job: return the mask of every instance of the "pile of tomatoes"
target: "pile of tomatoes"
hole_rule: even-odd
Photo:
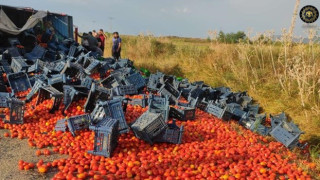
[[[66,112],[66,116],[62,113],[63,105],[53,114],[48,113],[54,100],[46,100],[35,107],[36,97],[26,105],[24,124],[20,125],[5,124],[0,120],[0,128],[7,128],[10,132],[3,135],[6,137],[27,139],[29,146],[38,149],[34,156],[57,154],[69,155],[67,159],[57,159],[51,162],[45,162],[41,159],[37,162],[26,162],[22,160],[17,163],[19,169],[24,171],[33,170],[43,174],[54,170],[58,171],[52,179],[170,179],[214,179],[311,179],[311,177],[296,164],[301,160],[281,144],[247,130],[233,122],[225,122],[199,110],[196,111],[196,117],[195,121],[177,122],[179,126],[184,125],[185,129],[183,137],[183,143],[179,145],[162,143],[151,145],[135,137],[132,132],[120,135],[117,146],[111,158],[89,154],[87,150],[93,150],[94,132],[87,130],[78,131],[74,138],[70,132],[53,131],[56,121],[71,116],[84,114],[83,107],[86,99],[73,102]],[[128,122],[132,122],[148,109],[137,106],[128,105],[125,115]]]

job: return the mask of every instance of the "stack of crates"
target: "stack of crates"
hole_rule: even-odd
[[[175,118],[182,121],[193,120],[195,119],[195,108],[184,107],[180,106],[172,106],[174,107],[170,107],[170,109],[169,116],[173,118]]]
[[[170,107],[169,106],[169,101],[167,96],[163,97],[159,96],[157,96],[150,94],[148,101],[148,105],[149,105],[148,111],[154,113],[160,113],[162,114],[165,121],[166,123],[168,120]]]
[[[72,134],[73,136],[77,135],[75,133],[75,131],[89,128],[89,126],[91,123],[91,116],[88,114],[83,115],[73,116],[67,119],[68,124],[68,128],[69,130]]]
[[[62,93],[53,87],[51,86],[43,86],[45,87],[40,87],[38,95],[38,99],[36,103],[36,105],[37,105],[43,102],[44,100],[53,98],[54,100],[54,102],[50,110],[50,113],[54,113],[57,109],[58,110],[63,99],[63,93]]]
[[[177,126],[174,119],[173,118],[173,122],[170,124],[168,124],[168,127],[157,136],[154,140],[154,142],[169,143],[176,144],[180,144],[182,143],[182,139],[184,130],[184,126],[183,125],[180,127]]]
[[[28,90],[31,86],[29,79],[26,73],[22,72],[17,72],[19,73],[12,73],[7,75],[8,81],[12,91],[12,95],[15,95],[16,93]]]
[[[133,131],[136,137],[143,140],[152,145],[154,142],[153,140],[163,131],[167,128],[167,125],[161,113],[156,113],[148,112],[148,111],[144,113],[131,125],[131,128]]]
[[[94,143],[94,147],[92,151],[88,151],[88,153],[96,155],[98,155],[106,157],[111,157],[112,154],[118,143],[118,139],[119,133],[118,129],[119,123],[120,122],[115,119],[106,118],[99,122],[100,123],[95,126],[90,126],[89,129],[94,131],[95,132]]]

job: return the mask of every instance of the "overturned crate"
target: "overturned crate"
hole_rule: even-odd
[[[138,92],[134,85],[121,85],[123,86],[118,86],[112,89],[112,92],[114,96],[132,95],[137,94]]]
[[[146,82],[145,81],[145,80],[140,73],[132,73],[134,74],[130,74],[126,79],[126,82],[127,80],[128,84],[130,84],[134,85],[137,90],[139,90],[145,87]]]
[[[141,95],[137,95],[141,97],[142,98],[130,99],[129,98],[128,104],[134,105],[138,105],[142,107],[146,107],[148,104],[148,99],[146,95],[144,94],[139,94]]]
[[[260,134],[265,136],[269,134],[270,130],[270,128],[263,125],[265,122],[266,118],[266,114],[257,114],[254,116],[249,116],[245,118],[242,118],[239,122],[239,124],[243,125],[246,128],[254,132],[256,132]]]
[[[184,130],[184,126],[178,127],[175,122],[175,120],[172,120],[174,121],[170,124],[168,124],[168,127],[157,136],[154,140],[154,142],[169,143],[176,144],[180,144],[182,143],[182,139]]]
[[[11,68],[14,73],[22,72],[26,72],[28,71],[28,67],[29,67],[25,61],[25,60],[20,57],[13,57],[11,63]]]
[[[103,101],[105,101],[110,100],[111,92],[107,89],[103,87],[99,86],[94,83],[92,83],[90,91],[88,95],[87,100],[84,106],[85,113],[86,112],[91,112],[93,111],[98,100]]]
[[[303,135],[303,133],[294,123],[285,121],[281,121],[278,125],[271,130],[270,135],[283,144],[287,147],[291,149],[299,145],[299,138],[302,133]]]
[[[75,133],[75,131],[89,128],[89,126],[91,122],[91,118],[89,114],[87,114],[83,115],[73,116],[67,119],[68,124],[68,128],[69,130],[72,134],[73,136],[77,135]]]
[[[271,127],[274,128],[279,124],[284,121],[287,121],[287,118],[284,112],[281,113],[276,115],[272,115],[270,114],[271,123]]]
[[[80,86],[74,86],[64,85],[63,88],[64,96],[63,103],[65,106],[64,110],[67,110],[75,98],[86,97],[88,94],[88,89],[86,87]]]
[[[37,80],[36,80],[31,90],[28,94],[26,98],[27,101],[31,100],[32,97],[37,93],[38,93],[39,89],[42,87],[46,86],[47,84],[43,81],[39,79]]]
[[[1,100],[1,108],[6,108],[4,111],[5,114],[1,114],[2,117],[4,122],[6,123],[15,124],[22,124],[25,122],[23,121],[24,115],[24,107],[25,103],[19,99],[6,97],[9,95],[0,96]]]
[[[162,114],[165,121],[166,123],[168,120],[170,107],[169,106],[169,101],[167,96],[163,97],[159,96],[156,96],[151,94],[149,97],[148,101],[148,105],[149,105],[148,111],[154,113],[160,113]]]
[[[38,95],[38,99],[36,103],[36,105],[40,104],[42,102],[47,99],[52,99],[53,97],[53,104],[49,112],[52,113],[59,109],[61,103],[63,99],[63,93],[62,93],[53,87],[51,86],[43,86],[45,87],[40,87]]]
[[[22,72],[17,72],[19,73],[15,73],[9,74],[7,75],[8,81],[12,91],[12,94],[15,95],[17,93],[21,92],[26,91],[31,88],[31,85],[28,77],[27,74]]]
[[[93,123],[97,123],[103,119],[105,117],[110,117],[119,121],[119,133],[121,134],[129,132],[129,128],[126,122],[123,110],[122,104],[122,100],[120,99],[112,99],[114,100],[104,101],[100,101],[97,103],[95,108],[91,114],[91,116],[93,119]]]
[[[131,125],[131,127],[136,137],[145,141],[150,144],[153,144],[154,142],[154,138],[156,137],[163,131],[167,128],[167,124],[166,124],[162,114],[160,113],[156,113],[148,112],[148,111],[144,113]]]
[[[162,85],[160,82],[160,78],[165,75],[159,72],[155,73],[157,74],[151,74],[149,78],[149,80],[147,86],[148,90],[153,91],[158,91]]]
[[[119,134],[118,127],[119,123],[116,119],[104,118],[100,123],[95,126],[89,126],[90,130],[93,130],[95,134],[94,141],[94,147],[92,151],[88,151],[88,153],[96,155],[100,155],[106,157],[111,157],[112,153],[116,147],[118,143],[118,138]]]
[[[170,103],[175,104],[176,104],[177,101],[180,95],[180,92],[176,89],[168,82],[165,82],[161,87],[159,91],[158,92],[163,96],[168,96],[169,98]]]
[[[232,115],[226,111],[227,107],[222,108],[213,104],[214,103],[210,103],[206,108],[206,112],[208,112],[208,113],[213,115],[220,119],[225,120],[230,120]]]
[[[173,106],[175,107],[170,107],[169,116],[173,118],[175,118],[182,121],[193,120],[195,119],[195,108],[184,107],[180,106]]]

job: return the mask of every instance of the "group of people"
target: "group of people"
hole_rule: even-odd
[[[81,39],[82,38],[81,44],[89,51],[95,52],[96,53],[101,56],[103,56],[105,47],[105,44],[107,37],[103,30],[104,29],[101,29],[97,32],[94,30],[87,33],[83,33],[83,35],[82,36],[78,35]],[[118,32],[114,32],[112,42],[113,42],[112,49],[112,55],[117,61],[120,57],[121,51],[121,45],[122,41],[120,37]]]

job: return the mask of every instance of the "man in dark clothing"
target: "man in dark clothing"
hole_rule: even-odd
[[[97,38],[96,38],[89,34],[85,34],[84,32],[83,36],[78,35],[80,36],[79,37],[83,39],[82,44],[85,48],[89,51],[95,52],[102,56],[103,55],[101,50],[102,49],[98,48],[98,44],[99,46],[98,42]]]
[[[119,59],[121,55],[121,43],[122,41],[120,37],[118,32],[114,32],[113,35],[113,42],[112,51],[112,55],[116,60],[120,60]]]

